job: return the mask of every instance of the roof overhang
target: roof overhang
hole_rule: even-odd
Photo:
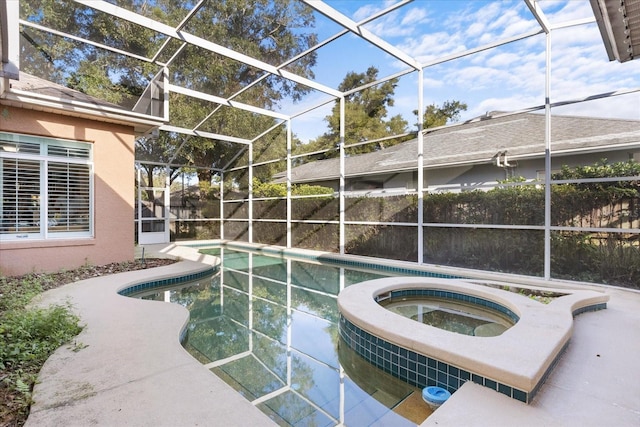
[[[17,108],[21,108],[58,114],[133,127],[136,136],[147,134],[165,123],[163,121],[154,117],[128,111],[80,101],[68,100],[64,98],[39,94],[24,90],[19,90],[8,87],[0,98],[0,104]]]
[[[469,160],[451,161],[424,165],[424,170],[435,170],[449,168],[471,167],[496,163],[496,155]],[[412,172],[417,170],[417,164],[407,165],[407,166],[364,172],[350,173],[345,171],[345,178],[351,179],[356,178],[363,178],[371,176]],[[603,147],[590,147],[586,148],[567,148],[554,150],[554,157],[558,158],[575,155],[580,155],[596,153],[603,153]],[[511,162],[534,160],[540,160],[545,158],[545,152],[543,148],[542,149],[523,154],[515,155],[509,155],[508,159]],[[332,181],[340,179],[338,174],[328,174],[324,176],[301,178],[292,177],[292,183],[297,184],[315,183],[322,181]],[[607,147],[607,151],[633,151],[640,150],[640,140],[630,143],[613,145]],[[282,183],[286,182],[286,177],[283,173],[274,175],[274,183]]]
[[[602,36],[603,40],[610,61],[617,60],[620,62],[624,62],[632,60],[640,56],[640,0],[590,0],[591,5]]]

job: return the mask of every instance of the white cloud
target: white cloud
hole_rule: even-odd
[[[449,0],[445,2],[419,2],[411,3],[369,24],[368,29],[423,63],[520,34],[524,34],[540,27],[522,0],[488,2],[475,0],[459,2]],[[441,104],[446,100],[459,100],[468,104],[470,110],[465,113],[463,119],[472,118],[493,110],[512,111],[544,104],[546,71],[545,35],[541,34],[506,45],[426,68],[424,75],[425,104]],[[631,61],[623,64],[608,61],[600,33],[595,23],[553,31],[551,35],[551,102],[572,100],[623,89],[640,88],[640,61]],[[633,96],[614,97],[605,101],[594,101],[554,110],[606,117],[622,117],[640,119],[640,93]],[[561,1],[545,1],[540,3],[552,24],[594,16],[588,1],[565,0]],[[414,119],[410,112],[417,108],[415,78],[412,83],[398,88],[395,98],[396,105],[390,111],[390,115],[401,113],[411,124]],[[361,6],[354,16],[360,20],[387,6],[378,4]],[[322,129],[312,137],[319,135],[326,126],[321,115],[317,118]],[[356,56],[345,55],[344,60],[352,64]],[[393,64],[388,67],[406,69],[406,64]],[[307,124],[299,121],[298,127],[307,132]],[[359,64],[353,63],[352,68],[356,69]]]
[[[486,65],[492,67],[504,67],[509,66],[520,61],[521,57],[514,53],[500,53],[497,55],[491,57],[487,60]]]
[[[457,52],[466,51],[466,47],[462,42],[458,35],[445,32],[436,32],[438,33],[424,34],[419,37],[408,39],[399,48],[407,52],[411,52],[411,55],[419,61],[423,63],[430,60]]]
[[[401,21],[401,25],[406,26],[410,26],[419,25],[428,21],[428,14],[426,10],[422,8],[410,8]]]
[[[491,111],[516,111],[538,105],[540,105],[540,99],[535,97],[518,95],[510,95],[512,96],[486,98],[467,112],[467,118],[477,117]]]
[[[357,22],[368,18],[374,14],[390,6],[394,2],[391,0],[387,0],[381,4],[366,4],[361,6],[354,12],[353,16],[353,20]]]
[[[561,7],[556,11],[546,11],[543,2],[543,11],[546,17],[552,24],[556,24],[570,21],[578,19],[593,18],[593,11],[588,1],[567,1],[565,2],[556,2]]]
[[[423,81],[423,85],[425,89],[441,88],[445,86],[445,85],[444,81],[440,79],[428,78],[424,78]]]
[[[365,27],[374,34],[384,39],[390,39],[400,37],[411,37],[422,32],[421,27],[429,22],[429,15],[426,9],[418,7],[407,7],[393,12],[367,24]]]
[[[640,120],[640,93],[633,94],[601,99],[559,107],[552,109],[552,114],[565,115],[572,115],[635,120]]]

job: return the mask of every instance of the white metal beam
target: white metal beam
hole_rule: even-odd
[[[315,51],[350,32],[347,28],[335,34],[293,57],[276,67],[280,69],[290,64]],[[358,26],[363,25],[389,13],[399,8],[405,4],[412,2],[414,0],[404,0],[400,2],[382,10],[375,14],[357,23]],[[266,78],[269,74],[265,74],[254,81],[228,98],[233,99],[245,91],[254,86]]]
[[[224,98],[185,88],[171,84],[167,84],[170,92],[179,93],[191,97],[208,101],[217,104],[235,108],[283,120],[287,120],[289,116],[272,111],[230,100]]]
[[[77,41],[125,56],[131,57],[146,62],[154,62],[153,58],[150,58],[135,54],[100,43],[59,31],[24,20],[19,20],[21,25],[66,38]],[[164,63],[157,62],[159,65],[164,66]]]
[[[539,5],[539,0],[524,0],[526,4],[543,30],[548,34],[551,30],[551,25],[544,13]]]
[[[544,208],[544,280],[551,280],[551,185],[551,169],[552,165],[551,160],[552,156],[551,143],[551,80],[551,33],[546,33],[545,64],[545,159]]]
[[[274,66],[191,34],[181,31],[162,23],[156,21],[102,0],[74,0],[75,2],[94,9],[128,21],[160,33],[191,44],[226,57],[232,59],[273,74],[278,75],[295,82],[337,97],[340,96],[340,92],[285,70],[280,70]]]
[[[534,30],[532,31],[490,43],[460,52],[449,55],[426,62],[422,64],[423,67],[427,67],[439,64],[467,56],[483,51],[495,48],[496,47],[501,46],[541,34],[545,31],[543,30]]]
[[[227,172],[240,169],[242,168],[246,168],[246,166],[243,166],[233,169],[230,168],[238,158],[246,152],[249,148],[251,144],[247,144],[242,147],[222,168],[222,172]]]
[[[286,121],[283,121],[276,123],[269,128],[264,131],[251,140],[252,143],[255,142],[272,131],[273,130],[280,126],[284,123],[288,121],[289,120],[284,120]]]
[[[195,136],[218,140],[223,141],[248,145],[252,142],[247,139],[235,137],[227,135],[218,134],[209,132],[200,131],[196,131],[186,128],[179,127],[168,125],[164,125],[159,128],[159,130],[178,133]]]
[[[337,11],[322,1],[314,0],[301,0],[306,4],[335,22],[374,45],[381,49],[392,56],[417,70],[422,69],[417,60],[377,36],[347,17]]]
[[[205,4],[206,0],[202,0],[193,7],[185,17],[175,28],[176,31],[180,31],[193,16],[199,11],[201,7]],[[167,47],[171,40],[171,38],[167,38],[163,44],[158,50],[153,57],[153,60],[156,61],[157,59],[164,50]]]
[[[19,25],[19,1],[0,0],[0,31],[1,47],[0,78],[19,80],[20,60]]]

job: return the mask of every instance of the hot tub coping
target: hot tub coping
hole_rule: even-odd
[[[600,292],[589,290],[551,289],[546,287],[544,291],[557,291],[565,295],[557,298],[548,305],[519,294],[473,283],[472,280],[431,278],[391,277],[362,282],[345,288],[339,295],[338,303],[341,316],[358,328],[401,348],[438,360],[456,368],[480,375],[493,381],[526,392],[528,403],[570,340],[573,327],[573,316],[587,310],[605,308],[610,296]],[[519,316],[518,323],[497,337],[477,337],[458,334],[417,322],[385,309],[376,302],[376,296],[392,291],[402,289],[437,289],[469,295],[492,301],[509,309]]]

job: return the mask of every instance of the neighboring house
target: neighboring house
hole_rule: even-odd
[[[430,191],[461,191],[483,188],[511,177],[522,177],[528,180],[543,179],[545,170],[545,115],[536,113],[522,113],[501,116],[497,112],[494,119],[483,117],[461,124],[428,132],[424,137],[424,188]],[[593,164],[605,157],[609,163],[633,159],[640,162],[640,121],[568,116],[551,116],[551,135],[552,171],[559,170],[562,165],[572,166]],[[346,191],[370,190],[374,189],[417,190],[417,138],[385,149],[345,158]],[[291,179],[294,184],[311,184],[327,186],[337,190],[339,186],[339,159],[335,158],[307,163],[291,169]],[[285,172],[273,176],[275,182],[286,182]]]
[[[97,265],[134,259],[134,235],[131,227],[134,216],[134,138],[162,124],[159,119],[122,110],[118,106],[95,99],[84,94],[21,72],[19,80],[4,80],[0,92],[0,275],[15,275],[33,272],[50,272],[79,267],[85,263]]]

